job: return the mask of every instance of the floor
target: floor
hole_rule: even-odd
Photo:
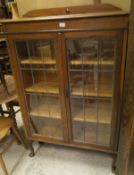
[[[113,160],[111,156],[106,154],[93,152],[93,151],[82,150],[64,147],[60,146],[56,146],[47,144],[43,144],[39,145],[38,143],[34,143],[34,147],[36,152],[36,156],[32,158],[28,157],[29,152],[25,150],[22,146],[18,146],[15,142],[12,147],[9,150],[4,156],[4,157],[8,171],[10,175],[64,175],[83,175],[81,174],[88,175],[114,175],[111,170],[112,164],[112,160]],[[22,123],[20,119],[20,115],[17,117],[18,121],[18,125],[21,127]],[[0,175],[3,175],[1,171],[0,170]]]

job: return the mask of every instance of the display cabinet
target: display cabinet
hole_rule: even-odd
[[[6,35],[8,43],[11,63],[16,80],[19,99],[23,117],[25,131],[28,139],[69,146],[96,150],[113,153],[117,153],[118,149],[118,143],[120,123],[121,118],[120,113],[124,75],[127,38],[128,14],[116,8],[113,10],[108,10],[110,6],[107,5],[107,12],[98,12],[78,14],[71,14],[59,16],[36,18],[27,18],[16,20],[11,20],[3,21],[3,33]],[[98,7],[103,11],[103,4]]]

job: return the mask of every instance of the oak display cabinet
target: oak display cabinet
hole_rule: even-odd
[[[118,141],[121,116],[120,116],[122,92],[123,86],[125,63],[127,38],[128,14],[115,7],[107,5],[104,12],[89,12],[78,14],[74,14],[51,16],[40,18],[27,18],[15,20],[11,20],[3,21],[3,32],[6,36],[8,43],[11,63],[16,81],[19,99],[23,117],[25,131],[28,139],[69,146],[97,150],[112,153],[117,153],[118,149]],[[116,8],[110,12],[109,7]],[[98,7],[103,9],[103,5]]]

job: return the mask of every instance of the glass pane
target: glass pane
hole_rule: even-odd
[[[51,67],[55,68],[56,61],[55,57],[54,46],[54,42],[51,40],[43,40],[45,41],[39,40],[29,40],[27,41],[17,41],[16,43],[16,47],[19,60],[20,63],[22,68],[32,67],[36,68],[41,67],[51,68]]]
[[[31,93],[31,92],[38,93],[46,93],[55,94],[59,94],[59,89],[57,79],[57,75],[56,71],[34,70],[30,69],[32,70],[27,69],[29,70],[22,70],[22,74],[23,80],[25,91]]]
[[[93,122],[97,122],[97,106],[98,108],[97,100],[94,100],[86,98],[72,98],[71,101],[71,111],[73,119],[73,120],[78,121]]]
[[[100,43],[101,41],[101,49],[100,47],[101,51],[100,56],[104,59],[102,60],[106,60],[113,61],[115,48],[115,39],[109,38],[102,39],[102,37]]]
[[[113,106],[114,88],[114,74],[115,74],[114,70],[115,60],[117,56],[117,50],[116,52],[117,44],[117,39],[113,37],[95,36],[94,37],[74,38],[66,39],[66,44],[68,64],[68,71],[70,87],[70,95],[71,113],[72,121],[73,137],[73,141],[78,142],[93,144],[105,146],[110,146],[111,135],[112,115]]]
[[[72,111],[71,111],[73,119],[74,120],[79,121],[83,121],[85,116],[84,115],[84,100],[82,99],[76,99],[78,98],[74,99],[76,98],[73,99],[72,97],[71,102],[71,107]]]
[[[94,69],[91,71],[68,71],[70,72],[69,77],[70,75],[70,89],[71,95],[84,96],[90,97],[93,96],[93,97],[97,96],[98,86],[98,74],[97,70],[98,70],[95,66]]]
[[[62,122],[61,120],[46,118],[38,117],[34,117],[32,116],[31,118],[33,122],[36,126],[36,128],[38,132],[38,134],[51,138],[61,139],[60,140],[63,138],[63,134],[62,129],[63,131],[62,125],[63,127]]]
[[[110,145],[110,137],[111,139],[110,135],[111,136],[110,132],[111,132],[112,115],[112,101],[108,100],[100,100],[102,101],[98,102],[98,127],[97,129],[98,135],[97,139],[98,137],[97,143],[100,145],[106,145],[106,146]]]
[[[83,67],[89,69],[93,67],[91,66],[97,64],[98,58],[97,59],[98,51],[98,40],[97,40],[93,38],[80,38],[78,39],[68,39],[66,40],[67,48],[67,53],[69,64],[69,68],[72,69],[82,69]]]
[[[72,122],[73,128],[73,140],[77,142],[81,142],[84,143],[85,137],[85,133],[84,135],[85,131],[85,127],[84,122],[78,122],[74,121]]]
[[[74,122],[73,120],[73,140],[77,142],[86,143],[92,143],[92,144],[96,143],[96,133],[95,135],[96,131],[96,124],[92,123],[78,122]]]
[[[16,46],[18,57],[18,63],[19,63],[23,81],[25,95],[26,99],[28,115],[29,115],[31,123],[33,127],[31,130],[32,133],[41,135],[57,139],[63,139],[63,130],[62,126],[63,124],[61,112],[62,107],[61,106],[61,99],[59,91],[59,85],[60,85],[57,72],[57,68],[55,52],[54,47],[54,40],[28,40],[26,41],[16,41]],[[36,128],[36,132],[35,130],[34,128]]]
[[[50,118],[55,118],[59,119],[61,118],[60,103],[59,97],[53,96],[52,97],[43,95],[30,94],[26,94],[28,95],[25,97],[27,97],[28,107],[29,114],[32,116],[38,116]]]
[[[103,97],[112,97],[113,95],[113,88],[114,78],[114,74],[115,73],[111,72],[106,71],[108,72],[103,71],[103,70],[102,68],[99,72],[99,76],[98,91],[98,96]]]
[[[83,78],[82,72],[77,71],[75,72],[70,72],[70,90],[72,95],[82,95],[83,93],[83,80],[82,76]]]

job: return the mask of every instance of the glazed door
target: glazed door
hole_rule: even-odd
[[[66,140],[65,128],[64,121],[65,117],[63,111],[62,111],[64,103],[62,99],[63,90],[62,88],[62,84],[59,72],[60,66],[60,61],[57,55],[57,34],[49,34],[43,35],[45,34],[38,35],[26,35],[14,37],[15,50],[16,50],[18,66],[21,73],[21,77],[23,84],[24,95],[27,111],[27,116],[28,116],[27,120],[30,124],[30,129],[33,136],[39,136],[43,138],[50,139],[62,140]]]
[[[68,73],[69,89],[69,93],[71,124],[72,135],[71,138],[72,142],[82,144],[87,144],[94,145],[111,148],[115,145],[117,127],[117,123],[118,117],[116,108],[118,108],[119,100],[119,92],[120,84],[118,80],[120,76],[120,69],[119,65],[121,54],[121,37],[119,33],[115,32],[109,32],[86,32],[66,33],[65,40],[66,44],[67,64]]]

